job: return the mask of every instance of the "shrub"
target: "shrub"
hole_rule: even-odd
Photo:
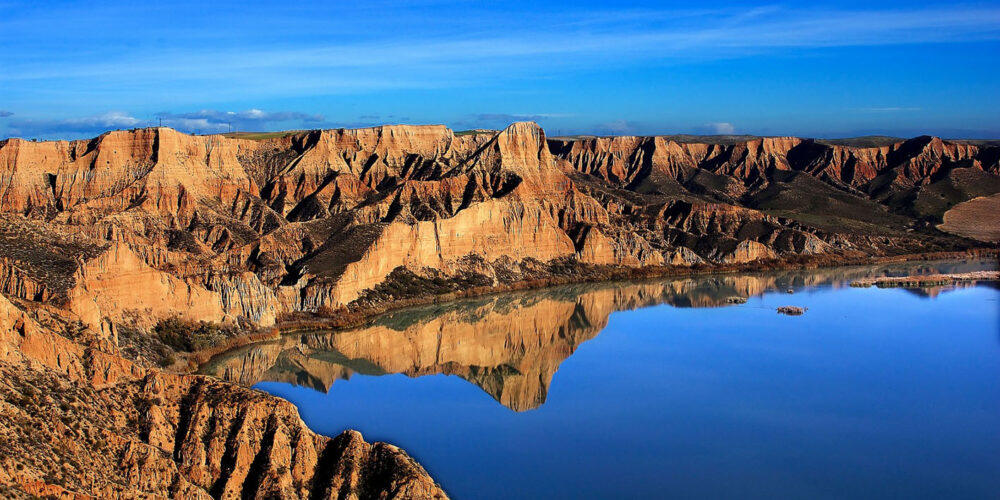
[[[176,358],[173,353],[166,353],[161,356],[157,361],[160,366],[165,368],[171,366],[176,363]]]
[[[81,321],[77,321],[66,325],[65,326],[62,331],[56,331],[62,335],[62,336],[72,340],[78,339],[86,332],[87,328]]]
[[[235,327],[201,321],[195,322],[174,317],[160,321],[154,328],[154,332],[163,343],[177,351],[192,352],[202,350],[216,345],[228,338],[237,335],[238,331]],[[171,355],[167,354],[161,357],[161,361],[165,361]]]

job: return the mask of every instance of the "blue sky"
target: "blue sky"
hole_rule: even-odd
[[[911,136],[927,133],[949,137],[1000,138],[1000,2],[831,2],[808,5],[730,2],[497,2],[438,0],[399,2],[329,2],[321,7],[307,2],[82,2],[0,2],[0,137],[81,138],[108,130],[162,123],[184,131],[267,130],[364,126],[385,123],[443,123],[456,128],[497,128],[517,119],[537,120],[551,135],[587,133],[606,134],[730,133],[837,137],[872,134]]]

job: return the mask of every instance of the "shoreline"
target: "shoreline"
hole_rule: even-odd
[[[179,373],[196,373],[214,358],[229,351],[296,333],[323,331],[337,332],[365,325],[384,314],[411,307],[443,303],[464,299],[518,291],[535,290],[570,284],[659,279],[674,277],[679,278],[788,270],[801,270],[896,263],[972,258],[983,259],[1000,259],[1000,248],[984,248],[957,251],[902,254],[887,256],[797,256],[793,259],[783,260],[759,261],[741,264],[678,267],[664,266],[637,268],[591,268],[589,273],[520,281],[492,286],[482,286],[449,293],[419,296],[364,306],[343,306],[324,315],[300,312],[281,316],[273,327],[234,337],[215,346],[186,354],[187,368]]]
[[[962,283],[985,281],[1000,281],[1000,271],[978,271],[965,273],[948,273],[917,276],[895,277],[867,278],[851,281],[850,287],[863,288],[875,287],[882,288],[925,288],[945,286],[951,286]]]

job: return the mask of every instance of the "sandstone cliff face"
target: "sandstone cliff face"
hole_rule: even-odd
[[[0,290],[8,296],[50,304],[71,311],[92,328],[141,316],[149,325],[174,314],[207,321],[245,321],[267,327],[284,314],[335,309],[349,304],[383,282],[399,267],[425,274],[429,268],[449,279],[475,275],[497,283],[518,275],[517,267],[571,263],[616,267],[677,266],[793,258],[804,255],[876,254],[962,247],[971,243],[936,233],[925,220],[982,191],[1000,188],[999,149],[924,137],[881,147],[847,147],[794,138],[764,138],[728,144],[678,142],[664,137],[622,137],[569,140],[551,139],[534,123],[516,123],[501,132],[457,135],[443,126],[398,126],[301,132],[259,141],[213,136],[190,136],[165,128],[110,132],[88,141],[38,143],[15,139],[0,142],[0,210],[6,246],[0,250]]]
[[[30,315],[0,295],[0,477],[0,485],[28,495],[79,498],[447,498],[424,470],[403,452],[387,443],[366,444],[357,432],[348,431],[333,439],[316,435],[307,429],[290,403],[253,391],[201,376],[168,374],[142,368],[122,358],[113,343],[96,338],[74,340],[48,331]]]
[[[615,183],[634,187],[647,178],[657,174],[684,182],[698,169],[733,177],[748,185],[765,181],[777,170],[805,172],[831,183],[850,187],[872,194],[883,187],[883,182],[874,182],[877,177],[886,176],[885,182],[907,186],[926,183],[943,171],[958,167],[977,168],[995,174],[1000,172],[995,146],[982,147],[924,136],[882,147],[863,147],[831,145],[812,140],[791,137],[763,138],[732,144],[679,143],[659,137],[621,137],[550,141],[551,149],[571,163],[577,170],[601,177]]]

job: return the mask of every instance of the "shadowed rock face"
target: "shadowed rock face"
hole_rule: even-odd
[[[0,293],[65,308],[94,330],[122,320],[133,310],[144,311],[138,321],[148,324],[177,313],[192,319],[218,321],[244,319],[260,325],[272,325],[280,314],[334,309],[363,298],[400,267],[429,278],[494,284],[545,278],[564,264],[623,267],[731,264],[814,255],[854,256],[963,248],[973,243],[937,232],[931,226],[951,205],[1000,191],[1000,148],[922,137],[882,147],[850,147],[794,138],[763,138],[725,144],[679,142],[663,137],[628,137],[552,140],[534,123],[516,123],[501,131],[457,136],[444,126],[397,126],[300,132],[258,141],[220,136],[191,136],[165,128],[110,132],[91,140],[63,142],[0,141]]]
[[[766,182],[773,177],[775,171],[804,172],[833,184],[856,189],[873,195],[891,185],[896,188],[925,184],[943,171],[958,167],[972,167],[999,174],[995,147],[981,147],[965,143],[945,141],[935,137],[924,136],[881,147],[859,147],[825,144],[814,140],[791,137],[757,138],[732,144],[679,143],[662,137],[617,137],[549,141],[552,151],[571,162],[576,169],[621,184],[637,186],[656,176],[672,178],[681,183],[689,182],[693,171],[704,170],[732,177],[745,185]]]
[[[822,285],[845,286],[855,279],[899,274],[903,270],[925,274],[962,267],[954,264],[940,265],[907,265],[703,277],[679,280],[617,284],[565,286],[547,290],[507,294],[431,307],[421,307],[387,314],[371,326],[337,333],[290,335],[274,341],[232,351],[216,358],[205,367],[203,372],[248,386],[263,381],[278,381],[311,387],[326,393],[338,379],[349,379],[353,374],[376,375],[399,373],[414,377],[431,374],[456,375],[482,388],[501,404],[515,411],[531,410],[544,404],[552,378],[561,363],[573,354],[579,345],[597,336],[604,329],[612,312],[662,304],[678,307],[722,307],[762,293]]]

